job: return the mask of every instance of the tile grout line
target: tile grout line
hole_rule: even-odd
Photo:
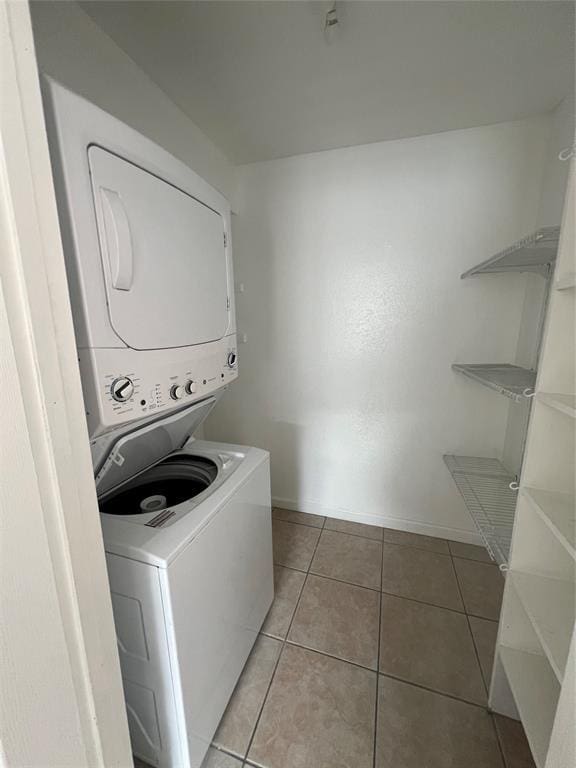
[[[380,658],[382,627],[382,594],[390,594],[395,597],[453,612],[466,617],[468,626],[484,688],[486,689],[477,651],[469,620],[469,615],[476,616],[467,613],[451,551],[448,544],[448,553],[434,552],[450,557],[451,564],[455,577],[459,594],[464,609],[460,611],[392,593],[384,592],[383,577],[383,566],[384,546],[382,552],[380,582],[380,590],[338,579],[311,571],[313,561],[320,542],[323,530],[332,530],[326,527],[327,518],[324,518],[323,527],[307,526],[320,532],[306,571],[279,563],[275,564],[305,574],[304,580],[288,627],[284,638],[273,637],[281,643],[280,651],[257,718],[249,742],[246,753],[243,759],[247,766],[251,764],[247,758],[254,739],[270,689],[272,685],[280,659],[287,645],[302,648],[306,650],[365,670],[376,674],[376,693],[373,750],[373,768],[376,768],[376,754],[378,715],[378,696],[380,675],[394,679],[405,684],[410,685],[486,711],[486,705],[471,701],[389,674],[380,672]],[[310,575],[380,593],[379,606],[378,649],[376,670],[336,656],[287,640]],[[409,545],[395,544],[393,546],[402,546],[423,551],[431,551]],[[493,719],[492,721],[500,749],[501,757],[504,761],[502,750]],[[359,536],[347,533],[347,535],[370,540],[370,537]],[[380,544],[393,544],[393,542],[385,542],[384,532]],[[467,561],[480,562],[469,558],[459,558]],[[297,525],[303,523],[289,523]],[[337,530],[333,533],[342,533]],[[479,616],[478,618],[490,620]]]
[[[367,586],[367,585],[336,578],[336,577],[310,570],[309,571],[305,571],[281,564],[282,563],[275,563],[274,565],[296,571],[300,573],[308,574],[339,583],[366,589],[377,593],[381,592],[379,588]]]
[[[324,574],[313,571],[304,571],[300,569],[280,563],[274,563],[274,565],[280,567],[300,573],[308,574],[336,582],[369,590],[378,593],[379,591],[383,594],[438,608],[462,615],[466,615],[486,621],[490,621],[497,624],[497,620],[473,613],[467,613],[464,605],[464,610],[457,610],[444,605],[440,605],[404,595],[387,591],[382,586],[380,590],[376,588],[348,581]],[[261,631],[260,634],[264,634],[271,637],[277,637]],[[473,563],[479,561],[469,561]]]
[[[338,533],[346,535],[354,536],[358,538],[368,539],[382,543],[383,538],[376,539],[372,536],[367,536],[363,534],[355,533],[348,531],[342,531],[326,527],[326,524],[329,519],[340,521],[340,518],[330,518],[324,515],[323,524],[320,526],[316,526],[306,522],[291,520],[275,516],[273,516],[271,520],[297,525],[301,525],[319,530],[326,530],[333,533]],[[350,522],[357,525],[369,525],[371,524],[357,523],[354,521],[347,521],[341,520],[341,522]],[[384,527],[374,526],[378,528],[382,531],[385,531]]]
[[[456,581],[464,608],[464,614],[468,617],[472,617],[486,621],[490,621],[497,624],[499,623],[499,618],[495,619],[491,617],[484,616],[472,612],[467,609],[466,605],[459,581],[458,572],[454,562],[454,560],[463,560],[466,562],[473,562],[488,565],[479,561],[471,560],[466,558],[462,558],[458,556],[451,556],[452,565],[455,575]]]
[[[387,595],[466,616],[468,626],[484,688],[488,692],[470,622],[470,616],[495,623],[493,619],[468,613],[466,608],[454,562],[454,556],[466,561],[482,563],[484,561],[453,555],[447,539],[448,551],[464,611],[460,611],[413,598],[384,591],[383,584],[383,567],[384,549],[382,545],[380,588],[376,589],[311,571],[312,564],[319,545],[323,530],[369,540],[422,551],[427,551],[437,554],[447,554],[408,544],[399,544],[385,540],[385,528],[382,528],[382,538],[378,540],[371,537],[325,528],[328,518],[324,516],[322,526],[315,526],[304,523],[278,519],[289,524],[300,525],[320,531],[306,571],[279,563],[273,564],[305,575],[285,636],[281,638],[261,631],[258,634],[275,640],[281,644],[277,659],[253,728],[244,757],[212,743],[213,748],[239,761],[241,766],[260,768],[247,759],[285,646],[297,647],[376,674],[376,690],[373,745],[373,768],[376,768],[376,757],[378,718],[378,700],[380,680],[381,675],[408,685],[466,704],[487,710],[487,706],[387,673],[380,671],[380,659],[382,636],[382,596]],[[362,589],[367,589],[379,594],[378,629],[378,637],[376,669],[288,640],[289,634],[310,575]],[[507,764],[498,730],[494,718],[490,712],[495,735],[504,768]]]
[[[319,530],[325,530],[332,533],[337,533],[375,541],[386,544],[395,546],[411,548],[429,552],[435,554],[439,554],[489,565],[494,564],[474,558],[461,555],[452,555],[449,545],[450,540],[437,537],[430,537],[438,541],[447,543],[448,547],[448,551],[441,551],[416,544],[405,544],[387,540],[384,534],[385,530],[396,530],[378,526],[373,526],[380,528],[383,532],[383,537],[378,539],[374,537],[348,531],[343,531],[326,527],[327,520],[341,520],[340,518],[332,518],[325,516],[322,526],[313,525],[307,522],[291,520],[279,517],[272,517],[273,521],[303,526]],[[372,524],[359,523],[352,521],[341,521],[348,522],[359,525],[370,525]],[[426,536],[426,534],[412,534],[416,536]],[[399,531],[405,533],[413,533],[408,531]]]
[[[383,533],[383,537],[379,539],[361,534],[355,533],[348,531],[342,531],[326,527],[327,520],[340,520],[340,518],[332,518],[325,515],[322,526],[316,526],[306,522],[286,519],[279,517],[273,517],[272,520],[295,525],[300,525],[318,530],[325,530],[334,533],[338,533],[379,542],[384,544],[415,549],[428,552],[447,556],[455,558],[497,567],[496,563],[483,560],[459,554],[453,554],[450,548],[450,539],[445,539],[438,537],[429,537],[447,544],[448,551],[442,551],[414,544],[405,544],[398,542],[386,540],[384,531],[389,530],[397,531],[394,529],[389,529],[385,527],[375,526],[381,529]],[[346,521],[342,520],[342,522],[349,522],[359,525],[372,525],[353,521]],[[414,534],[416,536],[426,536],[426,534]],[[409,531],[398,531],[404,533],[413,533]],[[470,546],[480,546],[471,544]],[[467,543],[465,542],[455,542],[458,543]]]
[[[502,763],[502,768],[506,768],[507,765],[502,744],[500,740],[494,717],[489,708],[489,700],[488,702],[489,692],[488,687],[484,679],[484,675],[476,643],[470,622],[469,614],[466,612],[465,614],[473,646],[483,685],[486,692],[486,702],[485,711],[489,714],[501,759]],[[458,573],[454,561],[454,557],[451,552],[451,562],[457,585],[460,596],[465,609],[466,606],[458,578]]]
[[[328,532],[333,533],[360,538],[378,542],[382,544],[383,538],[376,538],[373,536],[369,536],[361,534],[348,531],[344,531],[326,527],[326,523],[323,529]],[[356,524],[362,525],[364,524],[357,523]],[[341,522],[347,522],[346,520]],[[337,519],[335,518],[329,518],[332,519]],[[326,517],[326,522],[328,519]],[[383,528],[379,530],[383,530]]]
[[[440,551],[412,544],[404,544],[386,540],[385,536],[380,539],[359,534],[335,530],[326,527],[327,517],[324,521],[323,526],[313,526],[307,523],[297,522],[274,517],[272,521],[284,523],[290,525],[296,525],[327,532],[346,536],[350,536],[376,542],[385,545],[407,549],[413,549],[434,554],[489,566],[498,567],[495,563],[485,561],[474,558],[461,555],[453,555],[448,546],[448,551]],[[448,543],[448,540],[442,540],[438,540]],[[284,566],[299,570],[290,566]]]
[[[499,567],[496,563],[488,562],[483,561],[470,558],[463,557],[459,555],[451,555],[452,560],[458,560],[466,562],[475,563],[478,565],[494,569],[498,569],[500,571]]]
[[[319,650],[311,646],[304,645],[295,641],[287,639],[284,644],[293,647],[298,648],[330,658],[350,665],[359,669],[373,673],[377,672],[377,667],[369,667],[363,664],[358,663],[334,654]]]
[[[418,546],[418,544],[410,543],[403,543],[387,540],[385,534],[383,537],[383,543],[389,545],[400,547],[416,549],[420,551],[426,551],[430,553],[450,556],[450,551],[448,543],[448,540],[434,537],[436,541],[445,543],[447,551],[443,551],[429,547],[422,546]],[[424,534],[413,534],[417,536]],[[411,533],[410,531],[405,533]]]
[[[487,701],[488,703],[489,688],[484,678],[484,672],[481,665],[480,658],[473,630],[470,621],[470,617],[467,613],[466,616],[468,626],[472,640],[473,645],[477,662],[479,666],[482,680],[485,691],[486,691]]]
[[[446,540],[448,541],[448,546],[451,557],[456,559],[467,560],[474,562],[480,563],[486,565],[491,565],[498,568],[498,564],[489,556],[489,560],[480,559],[467,556],[461,554],[457,554],[453,553],[450,547],[450,540]],[[481,546],[479,545],[468,545],[471,546]],[[459,541],[455,543],[460,543]]]
[[[315,525],[310,522],[306,522],[298,520],[289,519],[275,515],[271,516],[273,521],[287,523],[297,525],[302,525],[308,527],[314,528],[318,530],[323,530],[325,523],[324,519],[321,525]]]
[[[250,762],[247,758],[262,713],[280,658],[282,651],[286,645],[299,648],[355,667],[377,675],[377,695],[380,677],[385,677],[415,688],[435,694],[466,705],[475,707],[485,712],[487,711],[486,705],[471,701],[406,679],[389,673],[381,672],[333,655],[289,641],[283,641],[281,650],[270,682],[261,706],[246,753],[246,757],[241,757],[225,748],[212,744],[215,749],[251,766],[253,765],[257,768],[263,768],[256,763]],[[504,756],[498,732],[492,716],[492,721],[499,747],[499,751],[505,767],[507,766]],[[376,696],[376,724],[377,726],[378,700]],[[376,746],[376,736],[374,742],[374,750]],[[376,752],[374,751],[374,760]]]
[[[212,742],[209,747],[209,750],[213,749],[226,755],[233,758],[240,763],[241,767],[244,763],[244,758],[240,757],[237,753],[234,753],[225,748],[218,746]],[[206,755],[209,753],[207,751]]]
[[[451,556],[451,563],[461,601],[465,609],[465,615],[468,628],[473,647],[484,690],[486,691],[486,700],[488,703],[488,689],[484,679],[484,675],[474,635],[471,624],[470,625],[469,615],[466,610],[466,606],[458,577],[458,574],[453,560],[453,556]]]
[[[380,584],[379,604],[378,627],[378,640],[377,649],[376,672],[375,714],[374,719],[373,755],[373,768],[376,768],[377,737],[378,729],[379,688],[380,674],[380,658],[381,646],[382,624],[382,600],[383,578],[384,542],[384,529],[382,535],[382,541]]]
[[[253,728],[243,760],[246,761],[248,757],[269,693],[271,687],[274,680],[277,669],[285,647],[287,643],[287,639],[291,628],[307,582],[310,571],[310,567],[315,555],[321,538],[321,533],[316,543],[306,572],[306,576],[303,583],[290,621],[284,638],[281,642],[281,647],[268,685]],[[321,531],[324,529],[315,529]]]
[[[392,674],[387,672],[377,672],[374,668],[370,668],[352,661],[309,647],[301,645],[292,641],[286,641],[286,645],[303,649],[303,650],[332,659],[341,663],[346,664],[373,674],[378,674],[378,676],[389,678],[421,690],[424,690],[443,697],[487,711],[485,704],[462,698],[450,693],[426,686]]]
[[[468,705],[486,711],[486,706],[483,704],[459,697],[452,694],[429,687],[386,672],[379,672],[379,676],[388,678],[425,691]]]
[[[502,760],[503,768],[508,768],[508,762],[504,748],[503,742],[501,738],[499,730],[496,724],[495,718],[493,713],[491,713],[495,732]],[[532,754],[531,751],[530,749],[530,754]],[[520,720],[521,726],[522,724]]]
[[[432,603],[403,595],[386,591],[383,589],[381,594],[417,603],[421,605],[425,605],[442,610],[446,610],[461,616],[466,615],[465,610],[461,611],[448,607],[444,605],[440,605],[436,603]],[[478,618],[485,618],[483,617],[475,617]]]

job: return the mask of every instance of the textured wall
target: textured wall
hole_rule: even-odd
[[[234,241],[236,282],[244,282],[245,292],[237,296],[238,327],[249,339],[240,349],[240,376],[206,425],[207,437],[263,446],[271,451],[273,494],[279,504],[411,529],[474,538],[470,521],[441,459],[445,451],[500,457],[504,441],[508,401],[451,372],[451,362],[515,361],[525,286],[524,278],[508,274],[460,282],[459,273],[535,227],[549,124],[548,117],[531,120],[351,148],[244,166],[240,173],[240,213],[235,219]]]
[[[213,143],[124,52],[92,20],[76,3],[41,0],[31,4],[37,58],[40,69],[142,133],[187,164],[230,199],[233,195],[233,170],[224,155]]]

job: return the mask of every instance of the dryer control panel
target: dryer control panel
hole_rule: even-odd
[[[87,411],[87,419],[91,439],[121,425],[175,409],[202,399],[225,386],[237,377],[236,336],[232,335],[199,347],[164,350],[103,349],[79,350],[83,382],[96,382],[95,391],[85,391],[85,403],[98,405],[97,412]]]

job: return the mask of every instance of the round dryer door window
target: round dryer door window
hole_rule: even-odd
[[[142,473],[105,496],[99,501],[100,511],[105,514],[118,515],[134,515],[160,512],[197,496],[209,487],[217,477],[218,467],[216,463],[204,457],[176,454],[168,457],[150,469]]]

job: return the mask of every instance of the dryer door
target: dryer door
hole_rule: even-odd
[[[114,330],[129,347],[141,350],[188,346],[216,340],[226,335],[229,321],[227,264],[224,236],[224,221],[220,214],[156,176],[101,148],[92,145],[88,152],[110,318]]]

